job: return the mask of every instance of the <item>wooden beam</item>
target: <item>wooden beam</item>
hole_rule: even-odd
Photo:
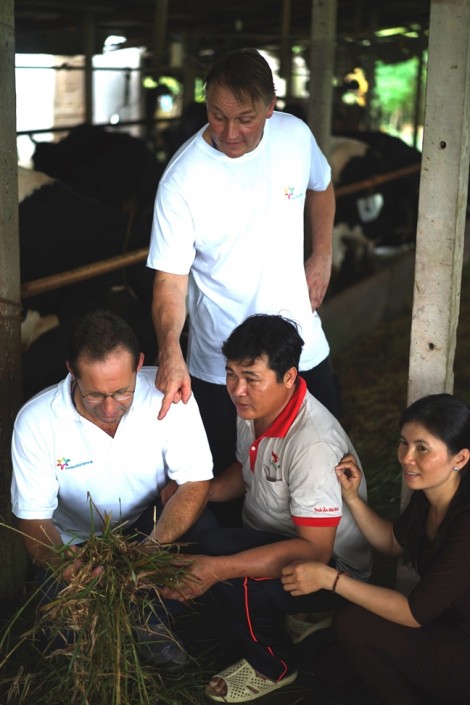
[[[148,255],[148,248],[142,248],[137,250],[105,260],[101,260],[93,263],[55,274],[25,283],[21,287],[21,298],[25,299],[92,278],[144,261]]]

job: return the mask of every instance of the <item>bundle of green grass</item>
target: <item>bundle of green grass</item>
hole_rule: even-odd
[[[81,558],[81,565],[69,583],[63,585],[54,600],[41,606],[34,616],[33,626],[18,634],[18,627],[33,604],[38,602],[39,590],[34,593],[8,624],[1,639],[2,658],[0,662],[5,702],[15,705],[61,705],[65,702],[75,705],[196,705],[203,700],[198,664],[192,659],[181,669],[172,673],[142,657],[139,641],[147,643],[148,618],[157,620],[165,609],[160,594],[161,587],[177,585],[187,568],[175,562],[175,547],[142,542],[136,537],[124,536],[120,528],[112,528],[108,517],[104,517],[101,533],[95,534],[73,554],[65,546],[57,547],[57,558],[51,571],[51,579],[57,581],[70,563]],[[171,639],[171,623],[163,619],[162,628]]]

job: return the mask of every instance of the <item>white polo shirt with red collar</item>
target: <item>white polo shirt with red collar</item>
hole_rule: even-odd
[[[292,537],[297,535],[297,526],[337,526],[334,548],[334,557],[338,569],[347,571],[355,577],[365,579],[369,576],[371,567],[371,554],[367,543],[355,523],[346,505],[342,504],[341,487],[335,472],[335,467],[346,453],[357,455],[349,438],[336,418],[308,392],[304,379],[300,377],[294,395],[281,413],[261,436],[256,439],[253,421],[237,419],[238,428],[237,457],[242,464],[246,490],[243,511],[244,526]],[[359,491],[360,496],[366,501],[367,495],[365,479],[363,475]]]

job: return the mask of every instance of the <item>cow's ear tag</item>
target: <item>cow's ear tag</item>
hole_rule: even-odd
[[[384,199],[382,193],[376,193],[365,197],[357,199],[356,204],[361,222],[367,223],[376,220],[380,214],[384,203]]]

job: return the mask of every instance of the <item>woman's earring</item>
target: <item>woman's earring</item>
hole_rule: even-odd
[[[459,472],[460,470],[461,469],[457,466],[454,466],[453,469],[454,472]]]

